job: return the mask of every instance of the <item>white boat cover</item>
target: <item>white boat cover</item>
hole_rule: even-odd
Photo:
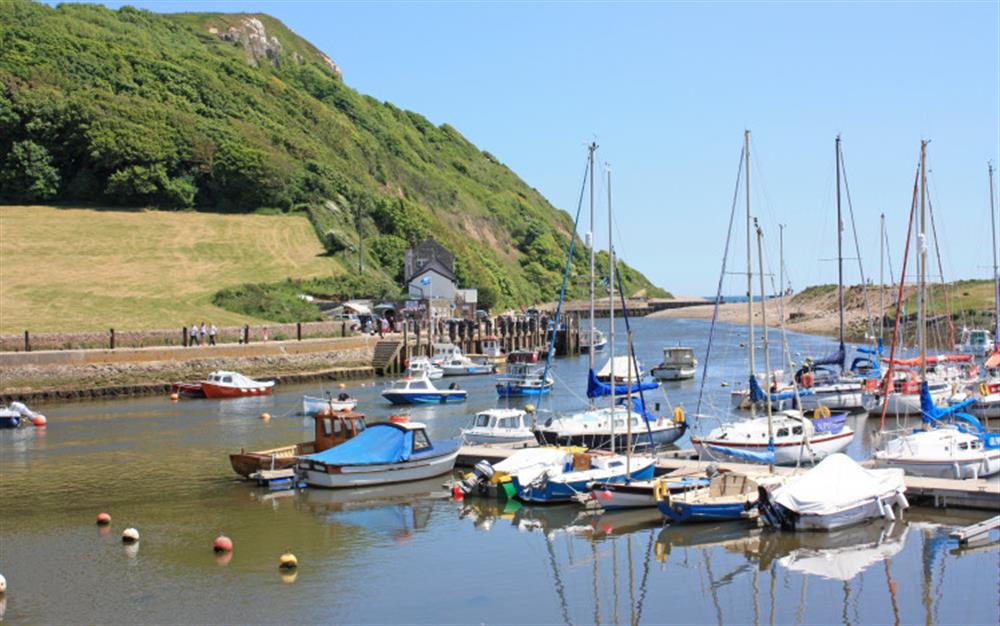
[[[851,508],[855,505],[888,494],[905,491],[904,474],[902,469],[867,470],[846,455],[838,452],[829,456],[809,471],[774,492],[774,501],[788,509],[803,515],[829,515]]]
[[[642,379],[642,369],[641,364],[634,362],[630,365],[630,358],[627,356],[616,356],[613,361],[615,378],[620,381],[626,380],[629,376],[629,369],[631,366],[631,377],[630,381]],[[612,360],[609,358],[602,368],[598,371],[597,376],[602,379],[611,377],[612,364]]]
[[[517,451],[506,459],[494,465],[495,471],[515,475],[525,484],[530,483],[540,474],[551,467],[562,467],[570,455],[564,450],[556,448],[532,448]]]

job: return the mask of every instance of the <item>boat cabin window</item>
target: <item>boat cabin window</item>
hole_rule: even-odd
[[[801,435],[803,431],[803,430],[802,426],[794,426],[791,432],[795,435]]]
[[[479,427],[488,427],[490,420],[490,415],[486,414],[478,414],[476,418],[474,426]]]
[[[428,385],[426,380],[419,380],[415,381],[412,381],[410,387],[412,389],[416,389],[418,390],[423,389],[427,389]]]
[[[981,442],[977,440],[970,443],[970,448],[974,450],[980,449],[981,445]]]
[[[421,430],[417,430],[413,432],[413,452],[431,448],[431,445],[425,431]]]
[[[357,419],[353,422],[355,423],[355,434],[359,433],[365,429],[366,425],[364,419]]]
[[[788,428],[781,428],[777,430],[776,435],[778,437],[786,437],[790,434]]]
[[[332,422],[331,418],[322,418],[323,435],[328,437],[332,435]]]
[[[335,434],[340,434],[343,430],[343,425],[342,420],[338,419],[333,420],[333,430]]]
[[[507,417],[499,419],[499,427],[508,429],[516,427],[516,418],[512,417]]]
[[[229,383],[233,382],[232,381],[232,377],[230,376],[225,376],[222,380],[222,382]]]
[[[961,442],[959,445],[959,449],[962,450],[968,450],[969,446],[968,442]]]

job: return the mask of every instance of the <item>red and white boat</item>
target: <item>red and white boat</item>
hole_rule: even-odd
[[[273,389],[274,381],[256,381],[240,373],[220,370],[211,373],[207,380],[201,382],[203,392],[207,398],[229,398],[270,395]]]

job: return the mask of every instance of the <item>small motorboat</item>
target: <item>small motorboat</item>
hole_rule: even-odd
[[[465,475],[462,480],[456,483],[466,495],[474,494],[492,497],[503,497],[511,499],[517,495],[511,478],[512,474],[521,473],[526,480],[532,478],[553,465],[564,464],[573,452],[585,452],[583,448],[571,449],[548,447],[521,449],[494,465],[483,459],[473,467],[473,471]]]
[[[674,494],[661,494],[657,505],[662,514],[672,523],[736,521],[750,519],[758,498],[758,487],[765,484],[774,489],[784,483],[784,476],[770,474],[765,471],[751,473],[722,471],[712,476],[707,486]]]
[[[11,403],[6,407],[0,407],[0,428],[17,428],[22,425],[27,421],[29,422],[40,415],[28,408],[25,404],[16,401]]]
[[[202,383],[199,382],[195,383],[178,382],[171,385],[171,392],[177,394],[182,397],[191,398],[206,398]]]
[[[274,386],[274,381],[257,381],[237,372],[219,370],[211,373],[207,379],[200,384],[206,398],[232,398],[270,395]]]
[[[440,366],[444,361],[456,357],[464,356],[461,348],[450,342],[432,343],[432,352],[429,360],[435,365]]]
[[[366,429],[365,416],[359,413],[341,412],[342,413],[314,415],[315,435],[313,440],[270,449],[255,451],[248,451],[241,449],[240,453],[230,454],[230,461],[233,471],[247,479],[255,472],[290,469],[297,464],[299,457],[330,449],[354,437]]]
[[[695,358],[693,349],[689,347],[667,347],[663,349],[663,361],[651,369],[651,376],[656,379],[666,381],[674,381],[694,378],[697,368],[697,362]]]
[[[503,375],[497,377],[496,389],[500,397],[513,397],[543,395],[550,392],[554,383],[553,377],[546,374],[546,367],[537,351],[524,350],[513,352],[508,356],[506,369]]]
[[[630,458],[620,454],[583,452],[569,454],[569,458],[564,462],[547,466],[540,471],[519,471],[511,476],[518,498],[525,502],[546,503],[576,501],[581,494],[590,492],[596,483],[624,483],[632,481],[652,479],[655,467],[655,458],[646,456],[634,456]]]
[[[765,487],[759,491],[758,507],[759,517],[766,525],[787,530],[832,530],[879,518],[896,519],[892,509],[894,504],[905,510],[909,505],[905,496],[904,471],[897,468],[867,470],[844,454],[838,453],[827,457],[816,466],[773,491]]]
[[[492,362],[477,362],[464,355],[459,354],[444,360],[440,363],[440,367],[443,371],[443,376],[483,375],[495,373],[496,367]]]
[[[436,380],[442,378],[444,374],[443,370],[432,362],[428,357],[414,357],[409,360],[406,369],[403,374],[406,377],[418,378],[422,377],[426,377],[432,380]]]
[[[402,405],[409,404],[440,404],[465,401],[467,397],[467,391],[458,388],[454,382],[447,389],[437,389],[429,379],[425,377],[419,378],[404,378],[393,382],[389,387],[382,391],[382,397],[394,404]]]
[[[328,392],[325,397],[320,397],[304,395],[302,400],[303,404],[303,415],[310,416],[326,413],[334,413],[353,410],[357,405],[358,401],[345,393],[341,393],[335,398]]]
[[[707,486],[709,482],[708,478],[690,476],[670,477],[665,476],[649,481],[634,481],[627,483],[595,483],[589,495],[583,502],[586,507],[591,509],[616,510],[642,508],[656,508],[660,498]]]
[[[531,428],[530,419],[526,419],[529,413],[523,409],[491,409],[478,413],[474,418],[472,427],[461,431],[463,437],[466,442],[472,444],[485,444],[512,443],[528,441],[534,442],[535,438]]]
[[[328,488],[351,488],[421,480],[450,472],[454,467],[461,443],[457,440],[445,440],[432,443],[426,432],[425,424],[397,419],[392,421],[372,424],[359,435],[332,449],[302,457],[296,467],[309,486]]]
[[[581,353],[587,353],[591,351],[597,352],[603,350],[607,344],[607,339],[605,335],[601,330],[594,328],[589,333],[585,331],[580,333],[579,344],[579,349]]]
[[[961,354],[971,354],[975,356],[988,356],[994,349],[994,340],[991,331],[983,329],[976,329],[962,328],[960,342],[955,347],[956,351]]]

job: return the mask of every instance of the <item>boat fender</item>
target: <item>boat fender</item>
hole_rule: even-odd
[[[980,392],[982,396],[986,396],[990,394],[989,386],[987,383],[983,382],[980,386]]]
[[[663,543],[657,542],[655,545],[655,557],[657,561],[661,563],[665,561],[669,553],[668,549],[668,545]]]
[[[821,418],[828,418],[832,415],[829,407],[823,405],[819,405],[816,409],[815,414]]]
[[[178,393],[173,393],[171,394],[170,395],[170,399],[175,402],[179,400],[180,396]]]
[[[47,419],[44,415],[38,414],[31,418],[31,422],[35,427],[44,428],[47,423]]]
[[[810,372],[806,372],[802,374],[801,380],[803,387],[810,388],[814,385],[814,375]]]
[[[883,503],[884,516],[887,520],[891,522],[895,521],[895,516],[892,507],[892,501]]]
[[[286,552],[279,557],[279,569],[288,570],[297,568],[297,559],[295,555],[289,552]]]
[[[464,498],[464,492],[461,486],[455,484],[452,489],[452,496],[454,500],[458,501],[462,501]]]
[[[894,501],[901,511],[910,507],[907,499],[902,491],[897,491],[894,497]]]
[[[656,501],[664,501],[669,494],[669,487],[661,480],[657,480],[654,484],[653,494]]]
[[[674,422],[678,424],[683,424],[685,421],[685,416],[684,411],[682,407],[675,407],[673,413],[674,418]]]
[[[269,413],[265,412],[264,412],[260,414],[260,419],[264,421],[269,421],[271,417]]]

